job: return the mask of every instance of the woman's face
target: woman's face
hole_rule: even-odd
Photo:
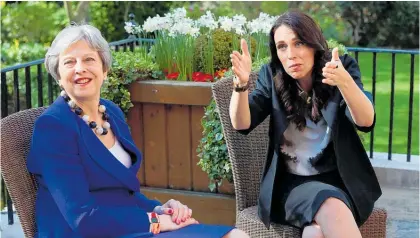
[[[292,29],[284,25],[278,27],[274,35],[274,40],[276,45],[277,53],[279,59],[283,66],[285,70],[292,78],[300,80],[310,80],[314,63],[315,50],[311,48],[306,45],[300,40]]]
[[[82,40],[76,42],[59,54],[59,64],[58,69],[60,77],[59,83],[64,89],[70,97],[72,97],[78,101],[98,100],[100,96],[100,90],[107,73],[103,71],[103,66],[102,61],[97,51],[90,48],[86,41]]]

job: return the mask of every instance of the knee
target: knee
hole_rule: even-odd
[[[339,220],[341,216],[346,215],[351,212],[350,210],[344,202],[339,199],[335,198],[328,198],[323,202],[316,215],[315,216],[315,220],[322,219],[320,218],[326,219],[330,221],[337,220]]]
[[[232,230],[227,234],[222,238],[250,238],[248,237],[250,236],[243,231],[238,229],[234,229]]]
[[[309,226],[306,226],[304,229],[302,234],[302,238],[324,238],[324,236],[321,229],[319,225],[315,224]]]

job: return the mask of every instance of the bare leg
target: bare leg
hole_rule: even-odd
[[[232,230],[227,234],[222,238],[249,238],[249,236],[243,231],[238,229],[234,229]]]
[[[347,205],[340,200],[335,198],[328,198],[321,206],[315,217],[315,221],[321,228],[323,234],[325,238],[333,238],[337,237],[344,238],[362,238],[361,234],[351,211],[347,206]]]
[[[321,228],[318,224],[314,223],[312,225],[308,226],[305,227],[302,234],[302,238],[324,238],[324,236],[322,232]]]

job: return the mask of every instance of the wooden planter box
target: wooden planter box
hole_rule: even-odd
[[[134,141],[143,154],[142,164],[137,176],[142,186],[142,191],[149,197],[165,202],[170,198],[177,199],[187,204],[195,211],[196,217],[200,222],[215,224],[226,224],[233,225],[235,221],[235,200],[233,195],[233,186],[227,182],[219,189],[219,193],[210,193],[208,176],[197,164],[199,160],[196,150],[202,137],[202,131],[201,120],[204,115],[204,108],[210,103],[212,96],[211,83],[197,82],[186,82],[162,80],[147,80],[135,82],[130,86],[131,100],[134,106],[129,112],[128,119]]]

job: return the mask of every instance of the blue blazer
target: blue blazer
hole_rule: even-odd
[[[147,212],[151,212],[160,203],[154,200],[150,200],[140,193],[140,185],[136,175],[142,160],[140,151],[136,148],[123,114],[117,105],[107,100],[101,99],[101,104],[105,105],[110,118],[111,129],[121,144],[131,156],[133,162],[131,167],[127,168],[116,159],[81,118],[71,111],[65,100],[60,96],[36,121],[30,150],[27,160],[27,166],[30,173],[34,174],[38,185],[36,204],[36,221],[38,230],[37,237],[117,237],[137,233],[137,237],[141,235],[150,236]]]

